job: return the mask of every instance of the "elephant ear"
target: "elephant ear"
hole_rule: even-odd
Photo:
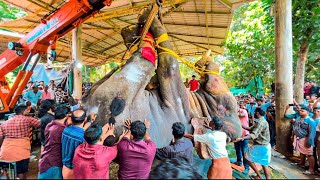
[[[125,107],[126,102],[125,100],[118,97],[117,97],[113,99],[110,106],[111,116],[113,117],[117,116],[122,113]]]

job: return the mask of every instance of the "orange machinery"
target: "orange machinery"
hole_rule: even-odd
[[[38,26],[17,42],[8,42],[8,49],[3,52],[0,56],[0,113],[8,112],[13,109],[32,74],[33,70],[41,55],[47,53],[48,46],[54,47],[56,40],[80,25],[86,20],[94,15],[101,9],[106,6],[110,6],[113,0],[70,0],[55,11],[49,14],[47,17],[43,18]],[[10,90],[5,79],[5,75],[22,64],[25,63],[23,67],[19,72],[14,83]],[[27,71],[27,68],[34,55],[36,60],[31,69]]]

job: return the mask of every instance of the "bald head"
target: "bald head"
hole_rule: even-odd
[[[72,114],[71,118],[74,125],[75,124],[80,124],[84,122],[86,118],[86,112],[84,110],[80,109],[73,111]]]

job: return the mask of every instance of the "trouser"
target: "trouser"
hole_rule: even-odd
[[[270,137],[270,141],[271,147],[275,146],[276,144],[276,128],[275,121],[271,120],[268,120],[269,127]]]
[[[315,165],[314,169],[317,170],[318,169],[320,164],[318,164],[317,149],[317,144],[319,143],[316,139],[315,142],[315,146],[313,148],[313,154],[315,161]]]
[[[237,161],[240,165],[244,164],[244,166],[247,170],[249,167],[249,166],[248,162],[244,159],[244,155],[248,148],[249,139],[248,141],[247,139],[245,140],[234,143],[235,148],[237,157]]]
[[[38,175],[38,179],[63,179],[62,174],[62,167],[53,166],[51,167],[44,172],[42,172],[42,173]]]

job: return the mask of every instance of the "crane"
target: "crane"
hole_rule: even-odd
[[[42,54],[46,54],[48,49],[51,48],[53,52],[52,54],[55,54],[55,42],[61,37],[84,22],[89,18],[95,15],[101,9],[106,6],[110,6],[113,0],[70,0],[53,12],[41,19],[40,24],[36,27],[24,37],[17,42],[9,42],[8,47],[0,56],[0,113],[4,113],[13,109],[32,74],[34,69]],[[19,66],[24,63],[22,68],[19,72],[11,88],[9,88],[5,79],[5,75]],[[26,70],[31,61],[31,59],[36,59],[30,70]],[[6,89],[8,92],[1,91],[1,89]]]

